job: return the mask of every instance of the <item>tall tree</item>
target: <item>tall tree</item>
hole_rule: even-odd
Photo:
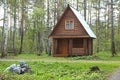
[[[13,34],[13,38],[12,42],[13,40],[12,44],[12,48],[15,52],[15,40],[16,28],[16,19],[17,21],[16,17],[17,19],[16,14],[17,5],[16,7],[17,3],[17,2],[18,1],[14,0],[14,25]]]
[[[20,31],[21,39],[19,40],[21,40],[20,44],[20,48],[19,53],[20,55],[22,53],[23,45],[24,32],[24,26],[25,22],[24,24],[25,20],[24,22],[25,14],[25,1],[23,0],[21,2],[22,9],[21,10],[21,24]]]
[[[114,22],[113,18],[114,14],[113,16],[113,0],[111,0],[111,47],[112,51],[111,49],[112,55],[113,56],[117,55],[116,54],[115,47],[115,45],[114,32],[114,24],[113,20]]]
[[[8,34],[8,21],[7,8],[7,0],[3,0],[4,6],[4,29],[3,40],[3,44],[1,57],[5,57],[7,55],[6,50],[7,46]]]
[[[97,37],[98,39],[98,45],[97,52],[99,52],[100,48],[99,50],[100,46],[100,8],[101,10],[100,1],[102,0],[98,0],[98,14],[97,21],[97,25],[98,31],[97,29],[98,33]]]
[[[47,24],[46,35],[49,35],[51,30],[50,31],[51,28],[49,24],[50,22],[50,4],[49,0],[47,0]],[[46,36],[45,41],[45,50],[47,54],[51,55],[51,48],[52,48],[51,44],[51,40]]]

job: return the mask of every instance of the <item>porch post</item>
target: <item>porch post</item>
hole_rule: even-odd
[[[72,56],[72,39],[69,39],[69,56]]]
[[[92,39],[89,39],[88,43],[89,55],[93,54],[92,53]]]
[[[54,53],[53,51],[53,55],[54,57],[57,52],[57,39],[53,39],[53,49]]]

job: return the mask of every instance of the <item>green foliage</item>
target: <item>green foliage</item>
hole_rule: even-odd
[[[41,8],[34,7],[33,10],[32,16],[35,17],[43,16],[41,17],[43,17],[45,13],[45,11]]]
[[[79,80],[89,80],[87,79],[92,80],[105,80],[105,76],[104,76],[100,73],[96,73],[94,72],[89,74],[87,73],[82,73],[80,77],[79,75],[76,79]]]
[[[98,52],[100,53],[96,53],[92,55],[88,56],[79,56],[73,57],[70,59],[77,60],[106,60],[111,61],[109,60],[118,61],[120,60],[120,52],[117,52],[117,55],[113,57],[111,56],[111,52]]]
[[[101,59],[97,56],[93,55],[89,56],[79,56],[73,57],[73,59],[78,60],[99,60]]]
[[[14,74],[8,73],[3,73],[4,69],[14,63],[19,63],[17,62],[5,62],[1,61],[0,64],[1,62],[0,71],[0,76],[3,76],[3,80],[9,80],[7,79],[12,80],[105,80],[106,74],[107,74],[115,69],[120,66],[120,64],[116,63],[112,63],[98,62],[73,62],[75,63],[71,62],[72,63],[68,62],[41,62],[37,61],[31,62],[27,62],[32,69],[33,71],[33,73],[31,74],[26,73],[21,75]],[[102,72],[89,72],[89,68],[94,65],[100,66],[99,67],[101,71]]]
[[[115,43],[117,52],[118,51],[120,51],[120,34],[116,34],[115,37],[116,42]]]

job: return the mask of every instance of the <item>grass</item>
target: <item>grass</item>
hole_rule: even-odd
[[[97,53],[91,56],[85,56],[67,57],[55,57],[49,56],[43,52],[41,55],[42,56],[37,56],[37,54],[20,54],[16,56],[8,56],[5,60],[7,61],[0,61],[0,79],[7,80],[105,80],[106,76],[114,71],[120,66],[120,54],[119,52],[117,56],[111,57],[111,53],[109,52],[103,52]],[[10,73],[3,73],[3,72],[5,69],[6,68],[12,64],[16,63],[17,64],[19,63],[15,61],[14,60],[23,60],[27,61],[27,62],[30,66],[32,68],[33,72],[32,74],[26,74],[20,75],[14,74],[14,75]],[[99,67],[101,71],[96,73],[97,72],[89,73],[89,68],[92,66],[97,66]],[[13,61],[8,61],[12,59]]]
[[[110,52],[100,52],[95,54],[94,54],[90,56],[81,56],[73,57],[74,60],[100,60],[113,61],[119,61],[120,59],[120,53],[116,53],[118,54],[116,55],[113,57],[112,57]]]
[[[119,61],[120,59],[120,52],[116,53],[118,54],[113,57],[112,56],[111,52],[100,52],[95,54],[97,56],[102,60],[110,60]]]
[[[105,76],[106,77],[108,73],[112,72],[117,68],[120,66],[120,62],[118,63],[114,63],[110,62],[112,63],[102,62],[47,62],[31,61],[33,62],[27,61],[27,62],[32,69],[33,71],[33,73],[31,74],[25,73],[27,74],[20,75],[8,73],[3,73],[3,71],[4,71],[6,67],[10,66],[10,65],[15,63],[18,64],[18,62],[12,61],[14,62],[6,61],[0,61],[0,77],[3,76],[3,80],[9,80],[7,79],[12,80],[105,80]],[[101,71],[99,72],[95,72],[89,73],[89,68],[92,66],[97,66],[99,67]]]
[[[61,61],[68,60],[106,60],[119,61],[120,59],[120,53],[117,53],[117,55],[113,57],[112,57],[110,52],[102,52],[96,53],[90,56],[83,56],[69,57],[56,57],[48,56],[47,53],[46,55],[44,51],[41,55],[42,56],[37,56],[37,54],[35,53],[26,53],[20,54],[16,56],[8,56],[7,59],[19,59],[32,60],[61,60],[59,61],[63,60]]]
[[[69,58],[63,57],[55,57],[49,56],[43,52],[40,56],[36,56],[38,55],[36,53],[30,54],[32,53],[26,53],[20,54],[16,56],[8,56],[7,59],[18,59],[31,60],[67,60]]]

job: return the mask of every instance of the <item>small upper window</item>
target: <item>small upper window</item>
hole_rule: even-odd
[[[74,21],[72,20],[66,20],[65,23],[65,29],[72,30],[70,29],[74,29]]]

